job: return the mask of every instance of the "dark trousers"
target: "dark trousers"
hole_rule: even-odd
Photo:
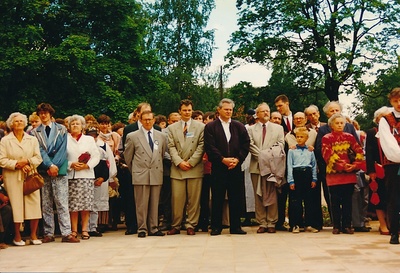
[[[13,218],[12,214],[12,210],[10,205],[9,204],[0,208],[0,214],[1,220],[4,230],[4,232],[0,232],[0,243],[9,243],[9,241],[10,241],[8,237],[12,237],[10,235],[13,231],[13,226],[11,226],[12,218]]]
[[[120,184],[119,192],[121,197],[122,207],[125,213],[125,223],[128,230],[135,231],[137,230],[137,226],[136,209],[134,197],[134,191],[132,181],[132,177],[128,168],[122,168],[118,170],[117,178],[118,177]]]
[[[209,202],[210,196],[211,179],[211,174],[204,174],[201,192],[200,203],[200,215],[198,225],[199,228],[203,229],[203,231],[208,228],[209,224],[210,210]]]
[[[351,227],[352,213],[352,196],[354,189],[354,184],[345,184],[343,185],[329,186],[329,189],[331,201],[331,207],[333,220],[333,224],[334,228],[340,229],[349,228]]]
[[[293,174],[295,185],[295,189],[289,191],[289,222],[291,227],[298,226],[309,226],[316,227],[315,214],[315,209],[313,208],[315,201],[313,200],[315,188],[313,189],[311,188],[312,176],[312,172],[310,168],[306,168],[308,169],[294,170]],[[304,207],[302,206],[304,201]]]
[[[162,226],[164,226],[170,228],[170,227],[172,220],[172,212],[171,197],[172,193],[171,186],[171,180],[170,176],[163,176],[163,184],[161,190],[159,204],[159,215],[163,215],[163,221]]]
[[[283,226],[284,223],[286,218],[286,206],[288,195],[289,189],[289,185],[290,184],[286,183],[280,188],[277,195],[278,199],[278,220],[276,224],[276,227],[280,227]]]
[[[387,165],[384,167],[385,171],[385,181],[387,193],[387,215],[388,219],[389,229],[392,235],[398,234],[399,228],[399,222],[400,200],[400,177],[398,173],[400,166],[400,164],[394,164],[390,165]]]
[[[244,190],[243,192],[244,184],[244,177],[243,173],[240,169],[240,165],[233,170],[225,170],[221,171],[213,169],[212,179],[211,183],[212,199],[211,224],[212,229],[222,230],[222,217],[223,205],[225,198],[225,193],[227,193],[229,206],[230,228],[231,231],[235,231],[241,227],[241,223],[240,218],[242,210],[242,201],[244,197]]]

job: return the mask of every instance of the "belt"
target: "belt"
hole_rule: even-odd
[[[311,170],[311,167],[296,167],[292,169],[295,171],[303,172]]]

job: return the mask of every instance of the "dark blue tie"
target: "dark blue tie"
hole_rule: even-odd
[[[151,135],[151,133],[152,132],[148,131],[148,139],[151,150],[153,151],[154,145]]]

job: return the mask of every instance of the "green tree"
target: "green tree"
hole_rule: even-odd
[[[400,3],[396,0],[358,0],[354,1],[336,0],[237,0],[237,6],[239,10],[239,30],[232,34],[230,42],[230,50],[228,57],[232,66],[237,65],[241,61],[254,62],[269,66],[272,61],[282,58],[289,59],[297,66],[304,68],[304,73],[310,75],[305,79],[324,84],[308,84],[325,92],[329,100],[338,100],[339,91],[341,87],[351,89],[360,82],[361,76],[379,64],[384,64],[393,60],[399,36],[399,19]]]
[[[148,10],[151,15],[152,27],[147,39],[148,44],[150,49],[154,50],[161,61],[160,65],[156,68],[161,74],[171,89],[162,91],[170,95],[168,97],[175,100],[170,103],[174,105],[165,105],[167,102],[164,103],[165,111],[176,111],[177,101],[184,98],[189,98],[202,91],[203,87],[199,87],[197,79],[201,77],[205,67],[210,65],[212,54],[214,47],[214,31],[206,29],[211,11],[215,8],[214,0],[192,0],[188,1],[178,0],[157,0],[152,4],[148,4]]]
[[[148,31],[149,21],[147,15],[140,4],[133,0],[116,0],[112,1],[90,0],[83,1],[79,0],[49,1],[34,0],[30,1],[5,0],[0,2],[0,36],[3,43],[0,46],[0,64],[1,94],[11,99],[1,101],[1,115],[5,116],[14,110],[29,113],[34,110],[37,103],[44,101],[53,104],[57,111],[56,115],[61,117],[76,113],[84,115],[90,113],[96,116],[102,113],[110,115],[114,121],[125,120],[139,102],[147,100],[151,92],[159,92],[167,87],[157,72],[151,69],[158,61],[157,56],[145,48],[144,38]]]

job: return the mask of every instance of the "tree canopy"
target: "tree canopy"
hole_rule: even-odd
[[[310,81],[308,92],[324,91],[329,100],[338,100],[340,87],[350,90],[359,84],[362,76],[379,66],[395,61],[395,57],[400,33],[400,3],[396,0],[358,0],[354,1],[332,0],[237,0],[237,7],[239,11],[239,30],[233,33],[230,40],[230,51],[227,56],[231,66],[236,66],[244,62],[254,62],[268,66],[277,60],[289,60],[307,76],[302,76],[301,81]]]

